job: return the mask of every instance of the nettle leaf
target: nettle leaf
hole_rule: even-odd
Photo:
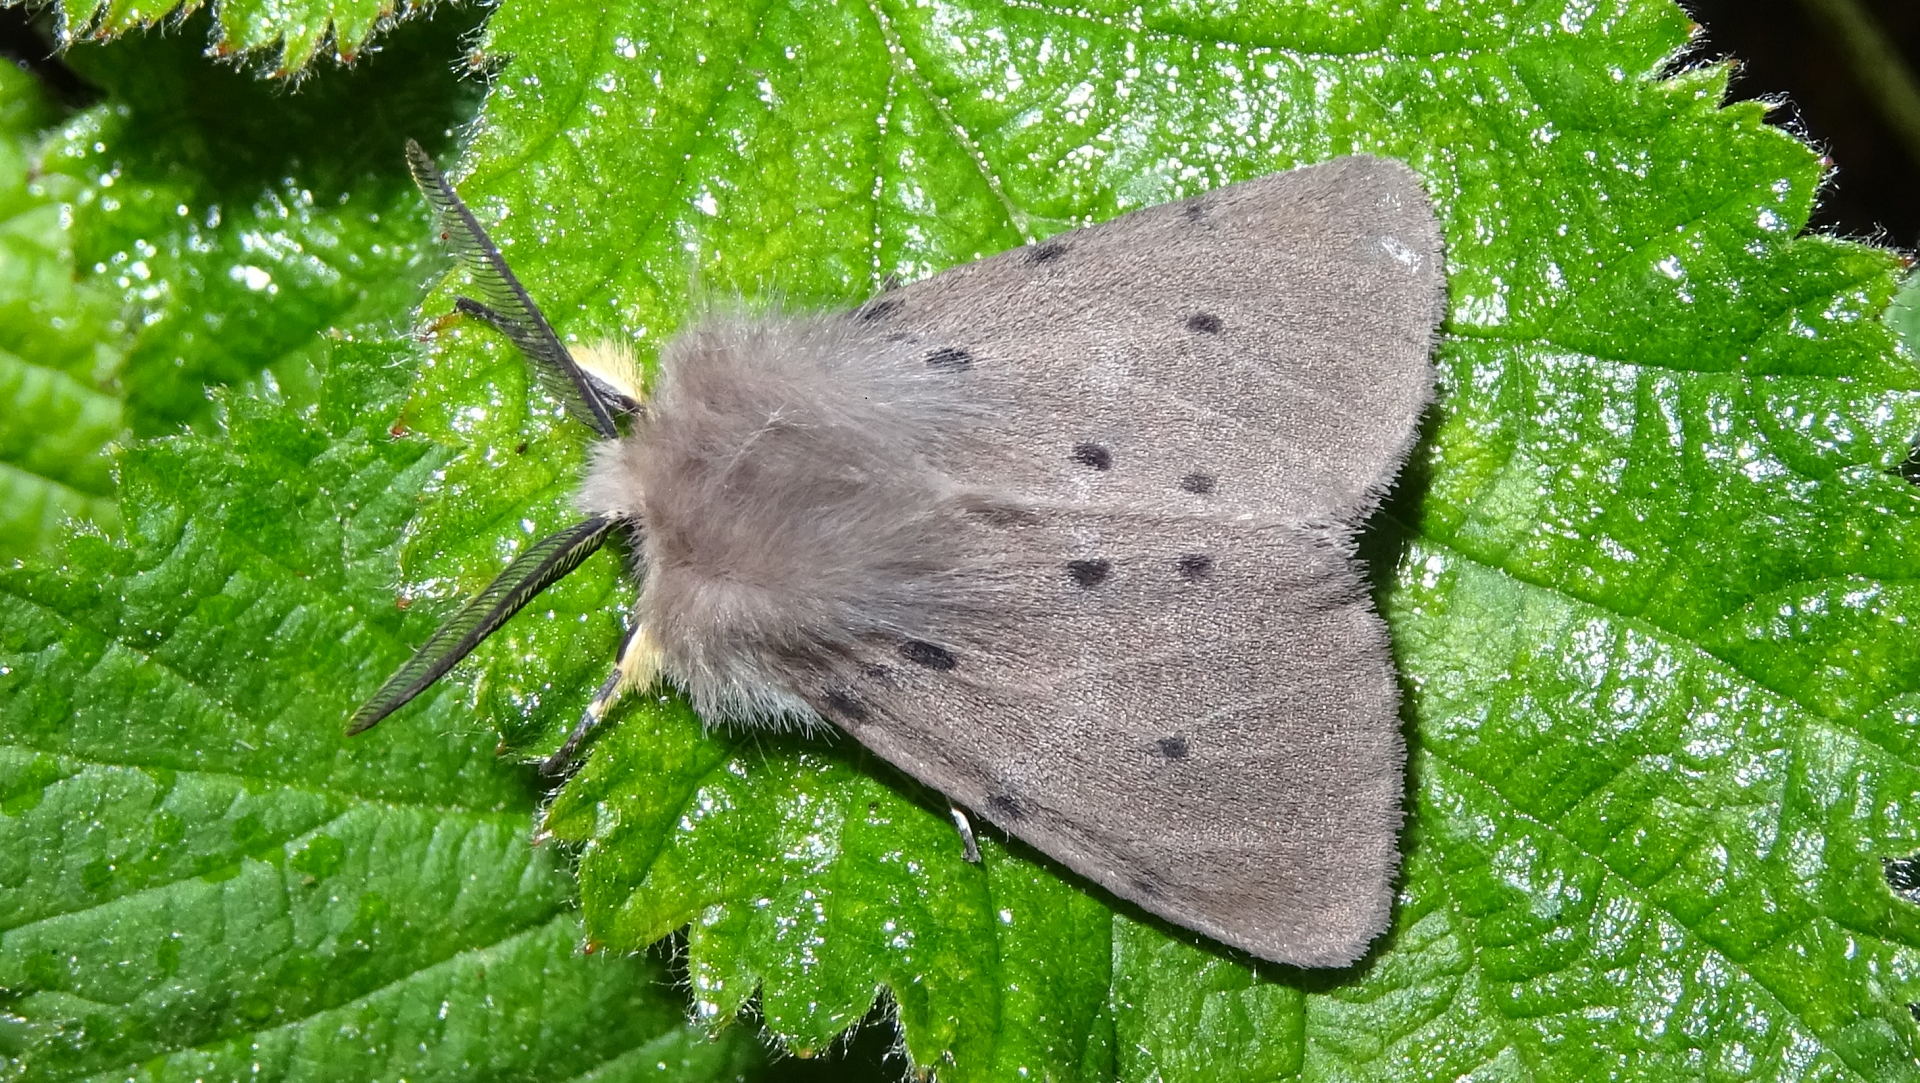
[[[1058,229],[1266,172],[1359,150],[1404,158],[1428,179],[1446,226],[1452,303],[1432,428],[1383,527],[1383,595],[1410,695],[1411,817],[1396,928],[1371,960],[1342,973],[1255,967],[1095,896],[1019,847],[989,843],[981,866],[965,865],[938,803],[840,742],[711,734],[671,699],[633,705],[547,812],[545,830],[577,843],[589,933],[612,948],[637,949],[685,925],[697,1011],[718,1021],[750,1004],[789,1047],[818,1050],[889,990],[912,1058],[949,1080],[1374,1078],[1915,1079],[1920,909],[1888,890],[1880,860],[1920,846],[1920,641],[1911,581],[1920,555],[1920,496],[1896,472],[1920,423],[1920,374],[1881,321],[1897,266],[1889,252],[1801,233],[1823,174],[1816,154],[1726,94],[1727,67],[1680,65],[1691,24],[1669,0],[1572,0],[1466,4],[1016,5],[986,3],[584,4],[505,2],[489,23],[484,52],[508,58],[456,178],[565,337],[628,336],[649,353],[686,318],[692,286],[832,306]],[[405,573],[444,612],[530,539],[566,523],[583,440],[486,329],[455,321],[440,337],[405,419],[457,450],[410,537]],[[530,750],[552,749],[611,659],[625,586],[608,556],[509,627],[472,670],[483,716]],[[456,283],[433,295],[427,314],[448,313]],[[384,740],[431,724],[401,714]]]
[[[70,236],[62,223],[62,205],[35,174],[39,150],[60,113],[31,76],[11,65],[0,65],[0,559],[40,551],[54,540],[69,520],[87,520],[110,530],[118,521],[112,494],[110,446],[125,430],[118,378],[124,347],[108,294],[76,284]]]
[[[567,855],[530,839],[539,790],[529,769],[496,759],[476,720],[448,697],[378,743],[345,738],[361,672],[385,665],[432,626],[394,587],[400,534],[446,450],[390,433],[414,364],[406,345],[337,343],[296,405],[269,395],[229,395],[201,431],[135,443],[117,458],[124,539],[80,531],[64,540],[56,561],[0,563],[0,1079],[445,1080],[736,1078],[762,1058],[749,1031],[712,1039],[684,1023],[684,997],[661,961],[620,953],[582,959],[584,932]],[[99,282],[160,314],[143,329],[189,324],[203,343],[222,334],[234,364],[271,365],[282,348],[319,353],[307,340],[343,311],[377,324],[405,321],[427,248],[426,217],[394,196],[407,184],[392,92],[421,91],[415,71],[369,66],[307,104],[331,102],[340,138],[331,141],[283,97],[236,92],[220,101],[221,122],[196,126],[192,110],[146,132],[120,93],[68,122],[68,182],[93,194],[55,245],[134,252]],[[86,59],[107,86],[146,86],[145,106],[193,99],[208,78],[160,44],[128,41]],[[216,284],[242,264],[273,268],[276,301],[244,304]],[[453,115],[461,100],[443,65],[459,48],[448,45],[430,64],[443,86],[412,107],[410,122]],[[300,155],[247,157],[274,119],[310,139]],[[391,141],[376,170],[355,158],[359,139]],[[371,265],[403,279],[376,289],[352,284]],[[416,227],[402,244],[386,214]]]
[[[393,0],[279,0],[158,0],[151,4],[135,0],[57,0],[52,6],[58,18],[58,38],[63,48],[188,23],[206,55],[244,61],[270,77],[298,79],[311,73],[315,58],[328,57],[340,64],[352,64],[361,53],[377,50],[373,39],[430,9],[431,3]],[[210,20],[193,17],[210,14]]]
[[[144,443],[121,458],[126,543],[74,538],[61,566],[0,569],[0,997],[0,1079],[523,1079],[599,1071],[603,1079],[658,1078],[659,1064],[680,1064],[686,1078],[715,1078],[749,1064],[758,1050],[736,1037],[716,1045],[682,1025],[681,997],[645,959],[577,956],[581,930],[565,859],[528,841],[534,795],[524,771],[495,760],[467,714],[443,705],[419,728],[374,745],[343,736],[355,689],[338,678],[421,624],[394,607],[391,553],[421,485],[445,456],[422,441],[395,440],[375,418],[392,411],[409,367],[402,347],[343,346],[314,411],[234,398],[220,437],[184,436]]]
[[[544,814],[544,831],[577,844],[586,936],[619,954],[683,928],[696,1012],[711,1024],[750,1006],[790,1048],[822,1049],[888,989],[911,1057],[948,1079],[1588,1078],[1915,1079],[1918,912],[1881,863],[1914,853],[1919,668],[1909,614],[1920,501],[1898,472],[1920,423],[1914,360],[1883,321],[1896,263],[1882,251],[1799,234],[1821,177],[1817,158],[1747,104],[1724,108],[1725,69],[1675,67],[1689,24],[1668,0],[1448,5],[1056,6],[930,3],[571,6],[502,5],[483,50],[505,62],[457,179],[566,337],[629,336],[649,352],[686,317],[694,285],[826,306],[1118,211],[1356,149],[1404,157],[1428,178],[1447,224],[1452,302],[1432,429],[1372,542],[1409,697],[1411,819],[1397,926],[1370,960],[1343,972],[1257,967],[1094,895],[1022,849],[986,838],[982,865],[965,865],[939,803],[841,742],[710,734],[671,698],[632,703]],[[138,446],[122,460],[126,544],[76,537],[58,567],[0,568],[0,907],[0,1042],[16,1075],[423,1077],[638,1077],[661,1049],[725,1060],[742,1046],[691,1046],[638,962],[570,957],[579,929],[552,849],[526,846],[529,780],[493,759],[489,725],[529,755],[554,747],[609,664],[628,585],[608,552],[528,609],[462,671],[479,717],[447,686],[352,743],[337,728],[434,623],[530,540],[566,522],[584,439],[486,330],[453,320],[416,364],[393,346],[336,349],[323,383],[231,402],[222,427]],[[141,321],[232,319],[267,346],[234,350],[238,380],[349,312],[323,276],[278,278],[242,240],[203,261],[167,220],[163,144],[128,229],[78,203],[80,262],[135,295],[141,259],[176,306],[137,310]],[[338,196],[379,219],[288,218],[411,275],[396,138],[391,170],[339,174]],[[264,197],[273,169],[229,188],[183,138],[184,221]],[[299,157],[324,179],[367,125],[360,93],[299,134],[345,140]],[[243,256],[284,288],[285,317],[210,287]],[[154,368],[227,363],[207,333]],[[172,77],[117,84],[116,102],[164,98]],[[442,91],[423,90],[405,109],[457,116]],[[178,109],[166,123],[201,138],[219,129]],[[107,167],[70,171],[98,189],[122,185]]]
[[[137,435],[158,435],[211,418],[206,385],[256,383],[255,393],[311,402],[323,331],[392,335],[418,294],[429,221],[395,152],[411,136],[437,146],[470,109],[482,87],[450,69],[471,21],[449,19],[404,28],[385,51],[352,70],[312,81],[297,92],[258,82],[199,57],[187,34],[141,36],[68,51],[66,60],[106,93],[106,102],[72,116],[42,154],[43,183],[56,187],[72,220],[76,260],[83,276],[119,297],[130,336],[122,378],[129,424]]]

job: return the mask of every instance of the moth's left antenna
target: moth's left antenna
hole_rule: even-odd
[[[463,296],[455,299],[458,310],[488,322],[512,341],[526,355],[543,385],[566,405],[570,413],[607,439],[618,438],[614,415],[638,409],[637,404],[589,375],[574,360],[484,230],[423,149],[410,139],[405,147],[412,176],[440,220],[442,237],[467,267],[483,301]]]
[[[433,684],[545,588],[566,575],[601,547],[619,521],[595,516],[542,539],[523,551],[479,594],[440,627],[353,717],[347,732],[355,735],[373,726]]]

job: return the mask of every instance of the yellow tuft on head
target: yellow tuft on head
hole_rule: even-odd
[[[630,344],[609,340],[600,340],[587,343],[571,352],[576,363],[589,374],[635,402],[643,404],[646,400],[646,391],[640,367]]]

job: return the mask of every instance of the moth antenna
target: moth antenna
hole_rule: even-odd
[[[623,641],[612,672],[593,697],[579,722],[560,748],[539,766],[541,774],[551,777],[563,774],[570,768],[587,738],[602,724],[612,705],[629,690],[650,684],[660,671],[662,663],[659,648],[642,624],[637,622]]]
[[[484,589],[439,628],[417,652],[356,712],[349,724],[348,735],[356,735],[374,726],[434,683],[543,590],[573,570],[602,545],[619,520],[595,516],[549,536],[526,548]]]
[[[626,390],[627,384],[611,380],[580,359],[574,357],[573,361],[589,397],[601,402],[607,411],[637,416],[642,410],[641,402]],[[480,319],[511,339],[521,332],[505,315],[469,297],[460,296],[455,298],[455,309],[462,314]],[[536,366],[536,370],[545,385],[566,403],[568,399],[565,388],[557,389],[550,387],[544,370]],[[570,403],[569,409],[577,419],[588,421]]]
[[[414,180],[441,222],[442,237],[469,271],[485,302],[463,297],[456,300],[456,307],[489,323],[511,340],[527,358],[544,386],[565,404],[569,412],[608,440],[618,438],[615,416],[620,404],[608,400],[601,387],[580,368],[480,224],[418,143],[409,139],[405,151]]]

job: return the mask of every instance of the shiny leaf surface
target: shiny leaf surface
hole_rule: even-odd
[[[65,326],[35,315],[82,312],[92,295],[137,312],[134,357],[164,339],[179,372],[129,377],[133,415],[175,398],[204,402],[203,372],[251,375],[296,356],[308,375],[296,393],[262,379],[197,414],[195,430],[133,443],[116,460],[123,525],[118,541],[87,530],[53,542],[49,558],[0,562],[0,1080],[734,1080],[762,1059],[748,1030],[713,1039],[684,1023],[683,1000],[662,960],[618,954],[581,957],[584,934],[566,854],[530,841],[539,788],[527,770],[492,756],[492,741],[451,694],[421,708],[430,726],[375,743],[348,741],[343,725],[375,676],[431,626],[394,587],[399,537],[445,450],[390,432],[413,362],[405,344],[322,343],[322,326],[403,325],[427,255],[426,216],[394,195],[409,190],[398,135],[380,123],[379,93],[418,90],[416,71],[361,69],[349,88],[315,88],[317,103],[373,102],[353,123],[393,149],[372,172],[341,143],[311,142],[295,157],[246,141],[276,124],[312,136],[311,113],[268,95],[226,97],[227,120],[196,126],[189,104],[230,77],[160,41],[104,47],[85,60],[117,92],[63,121],[55,110],[0,109],[13,134],[56,125],[53,172],[25,167],[0,198],[40,183],[6,241],[38,244],[46,266],[0,261],[31,286],[0,301],[6,348],[78,384],[94,375],[85,362],[127,333],[105,316]],[[0,442],[20,425],[48,447],[85,446],[86,427],[54,409],[0,416]],[[459,87],[442,74],[436,98],[412,120],[457,114]],[[222,285],[242,260],[271,274],[276,290]],[[74,285],[73,251],[104,253],[92,277]],[[120,95],[130,86],[150,90],[136,106]]]

